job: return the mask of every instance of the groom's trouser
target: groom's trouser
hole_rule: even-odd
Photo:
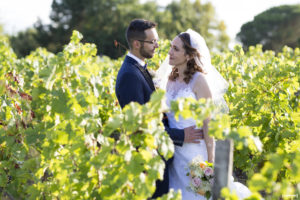
[[[161,181],[162,180],[157,180],[156,183],[156,190],[152,197],[153,198],[157,198],[162,196],[163,195],[168,193],[169,189],[169,180],[168,167],[170,162],[172,162],[173,158],[172,158],[167,161],[162,157],[162,158],[164,161],[166,166],[164,171],[163,180]]]

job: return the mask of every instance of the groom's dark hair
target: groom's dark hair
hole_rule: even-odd
[[[132,44],[133,40],[144,40],[146,37],[146,35],[144,31],[148,29],[154,28],[158,25],[157,24],[151,21],[142,19],[135,19],[133,20],[132,20],[128,27],[126,31],[126,38],[130,49],[132,48]]]

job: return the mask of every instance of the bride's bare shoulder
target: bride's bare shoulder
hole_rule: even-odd
[[[195,77],[195,82],[196,84],[194,85],[202,84],[200,83],[204,84],[208,84],[207,83],[206,75],[204,73],[200,72],[196,72],[195,75],[194,79]]]
[[[197,98],[211,98],[211,92],[207,81],[206,76],[205,74],[200,72],[196,72],[194,85],[193,89],[196,94]]]

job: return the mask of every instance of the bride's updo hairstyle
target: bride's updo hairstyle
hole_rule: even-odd
[[[197,57],[201,58],[199,53],[196,49],[191,46],[190,36],[189,33],[184,32],[184,33],[179,34],[178,36],[181,40],[183,43],[183,47],[185,51],[185,53],[191,57],[191,58],[187,63],[187,68],[184,72],[184,79],[183,79],[186,84],[188,84],[192,78],[193,75],[198,71],[203,73],[205,71],[201,68],[202,67],[197,65],[194,58]],[[175,67],[173,67],[172,71],[169,77],[170,80],[174,81],[178,78],[179,74],[178,73],[178,69]]]

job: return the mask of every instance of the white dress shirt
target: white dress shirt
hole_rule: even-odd
[[[134,55],[133,55],[130,51],[127,55],[135,60],[143,67],[145,66],[145,62],[143,61],[139,58]]]

